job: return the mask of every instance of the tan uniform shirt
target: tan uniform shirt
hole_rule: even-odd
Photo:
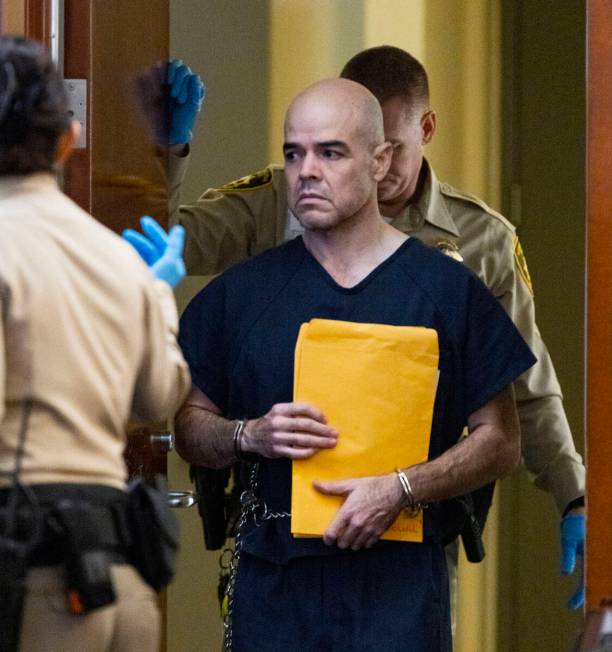
[[[538,486],[552,493],[560,512],[571,501],[584,495],[585,470],[574,444],[562,403],[561,391],[551,359],[535,322],[534,305],[529,275],[514,227],[504,218],[478,199],[460,192],[438,180],[426,161],[426,175],[422,195],[390,223],[400,230],[460,257],[476,273],[503,305],[538,359],[538,363],[515,382],[518,409],[522,428],[522,451],[525,464]],[[184,225],[187,231],[186,264],[189,273],[207,275],[217,273],[246,257],[262,252],[301,232],[300,223],[287,211],[286,184],[282,166],[271,166],[256,174],[233,182],[222,188],[207,190],[194,205],[179,206],[179,189],[189,158],[169,157],[168,168],[172,220]]]
[[[5,474],[14,470],[17,437],[22,419],[24,400],[31,399],[33,405],[26,439],[21,480],[26,483],[87,482],[124,487],[126,472],[122,455],[125,444],[125,425],[131,416],[148,421],[164,420],[176,410],[189,389],[189,373],[176,341],[177,317],[173,297],[167,284],[155,280],[130,245],[91,218],[60,192],[51,174],[0,179],[0,461],[1,483],[9,482]]]

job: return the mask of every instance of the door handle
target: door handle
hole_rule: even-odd
[[[167,453],[174,450],[174,434],[167,432],[158,432],[150,435],[150,443],[153,450],[157,453]]]
[[[199,496],[193,491],[185,490],[187,491],[168,491],[167,501],[169,506],[173,508],[188,508],[194,506],[199,500]]]

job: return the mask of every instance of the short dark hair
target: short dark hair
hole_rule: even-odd
[[[400,97],[405,98],[407,106],[411,109],[429,105],[429,88],[427,74],[422,64],[410,54],[399,48],[385,45],[367,49],[357,54],[350,59],[343,68],[340,76],[360,83],[373,93],[381,104],[392,97]]]
[[[52,171],[59,137],[68,128],[70,121],[66,92],[62,81],[48,51],[40,43],[17,36],[1,36],[0,41],[0,176],[21,175],[42,171]]]

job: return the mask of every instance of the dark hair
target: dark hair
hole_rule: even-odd
[[[53,167],[59,137],[69,126],[68,104],[64,85],[48,52],[42,45],[34,41],[14,36],[1,36],[0,41],[0,175],[22,175],[40,171],[50,171]]]
[[[409,109],[427,106],[429,102],[429,89],[427,73],[421,63],[408,53],[399,48],[385,45],[367,49],[352,57],[345,65],[340,76],[362,84],[375,95],[381,104],[393,97],[404,97]]]

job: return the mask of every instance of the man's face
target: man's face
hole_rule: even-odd
[[[415,191],[423,158],[424,144],[431,138],[424,130],[424,123],[427,119],[429,113],[422,114],[417,111],[407,111],[406,100],[400,97],[394,97],[382,103],[385,139],[394,146],[392,161],[389,171],[378,187],[378,199],[382,214],[385,214],[385,207],[404,207]]]
[[[306,101],[291,109],[286,119],[284,153],[289,207],[307,230],[328,230],[358,213],[368,201],[375,197],[376,181],[373,177],[373,155],[364,135],[358,128],[359,118],[354,107],[330,101]]]

